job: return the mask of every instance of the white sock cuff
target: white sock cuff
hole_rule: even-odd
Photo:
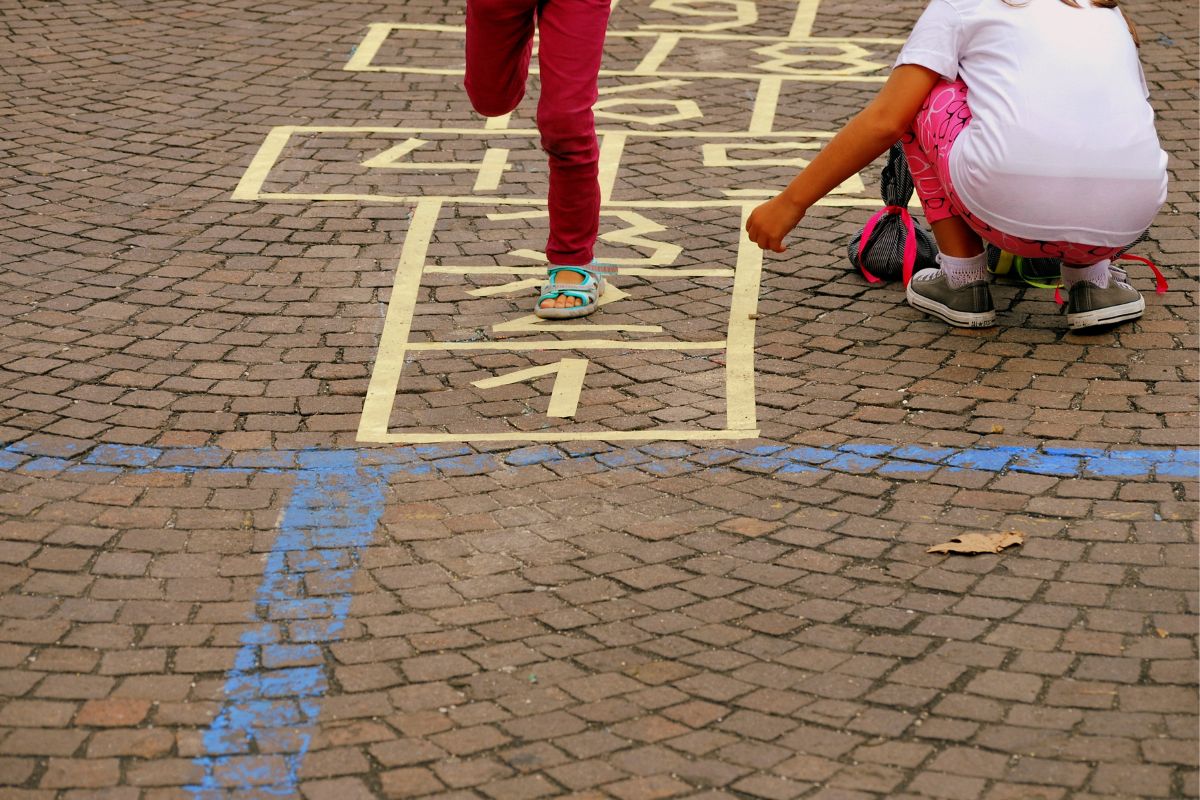
[[[1111,261],[1107,259],[1092,265],[1084,266],[1078,266],[1063,264],[1061,270],[1062,283],[1067,290],[1078,281],[1085,281],[1101,288],[1106,288],[1109,284]]]
[[[986,251],[975,256],[969,257],[954,257],[939,253],[938,258],[942,270],[952,287],[957,287],[974,282],[987,280],[987,266]]]

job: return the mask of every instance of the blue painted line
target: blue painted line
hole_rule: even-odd
[[[739,460],[745,456],[744,452],[723,448],[713,448],[696,452],[688,457],[689,460],[704,466],[713,466]]]
[[[311,744],[323,694],[330,688],[319,643],[333,641],[342,636],[352,600],[351,587],[360,552],[371,543],[385,505],[390,465],[364,466],[357,452],[322,451],[298,454],[296,479],[255,598],[255,616],[241,640],[233,667],[226,673],[222,706],[203,737],[204,755],[193,760],[205,771],[200,783],[186,787],[197,800],[213,800],[246,791],[277,797],[299,797],[299,770]]]
[[[1151,465],[1148,461],[1137,459],[1125,459],[1109,457],[1090,457],[1085,460],[1083,467],[1084,474],[1090,477],[1105,478],[1134,478],[1140,475],[1148,474]],[[1157,473],[1162,474],[1161,468]]]
[[[823,464],[824,468],[834,471],[855,474],[867,474],[873,472],[884,463],[879,459],[863,456],[851,450]]]
[[[28,472],[41,473],[61,472],[71,466],[73,462],[68,459],[49,457],[37,457],[25,463],[20,466],[20,471]]]
[[[1011,469],[1017,471],[1061,477],[1071,477],[1080,473],[1080,459],[1073,455],[1061,454],[1033,453],[1020,454],[1011,465]]]
[[[740,459],[733,464],[733,468],[754,472],[774,472],[788,466],[790,462],[784,459],[774,458],[767,456],[751,456],[749,457]]]
[[[839,455],[839,451],[830,449],[805,447],[796,447],[790,449],[783,453],[780,457],[799,462],[809,464],[823,464],[834,459]]]
[[[819,471],[817,467],[804,463],[789,462],[779,471],[782,473],[810,473]]]
[[[994,448],[985,450],[965,450],[954,453],[942,462],[961,469],[965,469],[996,472],[1002,471],[1014,457],[1013,448]]]
[[[853,442],[829,447],[813,447],[766,444],[709,448],[671,442],[623,448],[602,444],[535,445],[500,453],[481,453],[459,444],[342,451],[321,450],[228,452],[215,448],[156,448],[98,445],[90,451],[76,446],[52,456],[48,447],[29,447],[19,443],[0,449],[0,471],[48,475],[170,471],[187,473],[212,469],[245,473],[344,469],[347,453],[356,453],[359,467],[386,467],[395,475],[416,479],[434,476],[457,477],[487,474],[507,468],[587,462],[596,471],[633,467],[653,475],[676,475],[702,468],[724,467],[759,474],[809,472],[819,470],[860,475],[908,475],[940,469],[997,472],[1017,471],[1066,478],[1137,479],[1156,477],[1177,480],[1200,478],[1200,448],[1093,448],[1005,446],[964,448],[885,445]]]
[[[4,451],[0,453],[0,470],[10,471],[27,459],[24,456],[15,452]]]
[[[350,589],[362,549],[370,544],[385,506],[388,480],[469,476],[538,465],[553,469],[566,463],[597,471],[632,468],[660,478],[706,469],[739,470],[758,475],[824,472],[923,479],[939,470],[1014,471],[1072,478],[1197,480],[1200,476],[1200,448],[940,447],[854,443],[819,448],[773,444],[704,448],[669,441],[624,449],[599,443],[530,446],[498,454],[482,453],[460,444],[343,451],[331,450],[229,452],[214,448],[155,448],[40,441],[0,448],[0,470],[37,476],[158,473],[293,474],[295,482],[256,595],[254,614],[225,680],[222,706],[203,737],[204,754],[194,760],[203,770],[203,780],[187,788],[197,800],[211,800],[242,792],[281,797],[298,797],[299,772],[315,732],[321,701],[330,686],[324,663],[324,645],[343,636],[352,598]]]
[[[631,450],[619,450],[601,453],[595,456],[596,460],[607,467],[614,468],[637,465],[651,460],[651,456],[632,448]]]
[[[957,452],[949,448],[940,448],[917,445],[908,445],[895,449],[891,455],[895,458],[908,459],[913,461],[930,462],[940,462]]]
[[[895,445],[876,444],[866,443],[860,444],[854,443],[843,445],[843,450],[865,456],[884,456],[895,450]]]
[[[698,465],[683,459],[662,459],[640,465],[639,469],[656,476],[667,477],[689,473],[702,468]]]
[[[505,462],[514,466],[523,466],[560,460],[568,457],[555,447],[547,445],[528,447],[510,452],[505,458]]]
[[[1155,468],[1155,475],[1162,478],[1173,478],[1195,480],[1200,476],[1200,465],[1186,461],[1174,461],[1170,462],[1157,464]]]
[[[90,451],[85,459],[87,463],[116,466],[147,466],[154,463],[162,457],[163,453],[161,449],[147,447],[104,444],[96,447]]]
[[[682,442],[659,442],[646,445],[640,448],[644,452],[650,455],[660,458],[684,458],[696,452],[697,448]]]
[[[933,473],[937,468],[936,464],[895,459],[883,462],[876,472],[883,475],[910,475],[921,474],[928,475]]]
[[[472,453],[472,454],[439,459],[433,463],[439,471],[448,476],[467,476],[485,474],[495,471],[501,467],[499,460],[493,455]]]

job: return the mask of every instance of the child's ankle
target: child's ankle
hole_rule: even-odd
[[[1076,282],[1085,281],[1102,289],[1109,286],[1111,261],[1106,259],[1093,265],[1083,266],[1063,264],[1061,268],[1061,277],[1064,288],[1069,290]]]
[[[955,257],[941,254],[937,257],[943,273],[952,288],[958,288],[971,283],[987,280],[987,264],[985,252],[975,256],[967,257]]]

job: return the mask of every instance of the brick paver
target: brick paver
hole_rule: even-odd
[[[527,135],[535,106],[527,99],[504,129],[486,132],[458,87],[460,3],[29,0],[0,10],[0,536],[0,784],[4,798],[364,797],[901,798],[1094,800],[1198,796],[1197,766],[1196,17],[1190,4],[1129,0],[1174,182],[1142,253],[1164,268],[1168,293],[1135,268],[1148,307],[1143,320],[1097,335],[1068,334],[1048,291],[998,282],[999,329],[954,331],[905,307],[899,286],[869,287],[847,267],[844,244],[874,206],[876,164],[848,205],[814,208],[788,254],[764,260],[753,337],[757,438],[704,439],[731,427],[726,371],[739,220],[724,191],[780,185],[793,166],[705,168],[694,139],[627,135],[612,186],[614,208],[640,210],[664,229],[621,238],[627,218],[604,217],[600,257],[635,260],[674,244],[677,275],[626,273],[614,282],[627,295],[587,322],[623,327],[618,342],[685,342],[685,349],[568,349],[577,332],[491,329],[528,314],[532,290],[492,292],[513,274],[429,269],[534,266],[545,220],[494,214],[536,211],[546,188],[544,158]],[[602,106],[602,130],[706,134],[736,159],[757,156],[720,137],[752,126],[764,86],[736,75],[764,56],[788,58],[796,0],[690,3],[620,0],[613,15],[602,98],[644,101]],[[387,431],[446,435],[436,443],[358,441],[365,396],[379,369],[398,263],[423,212],[379,195],[468,196],[438,210],[421,274]],[[770,131],[833,132],[871,95],[873,84],[842,77],[780,82]],[[822,0],[810,25],[813,38],[856,37],[874,63],[887,64],[922,4]],[[477,189],[472,170],[368,168],[361,163],[411,136],[429,140],[408,157],[432,164],[508,149],[499,190]],[[589,359],[574,417],[547,416],[554,375],[488,388],[475,382],[566,357]],[[1023,531],[1024,546],[974,558],[926,554],[929,545],[979,529]],[[271,131],[282,126],[413,130],[293,132],[253,200],[234,196]],[[346,70],[378,23],[396,23],[370,63],[431,67],[422,74]],[[554,436],[680,430],[686,441],[555,441]],[[684,32],[659,69],[638,70],[655,30]],[[675,59],[714,76],[646,89]],[[533,335],[567,342],[562,349],[504,349]],[[684,98],[702,113],[663,122],[658,115]],[[697,207],[659,210],[628,204],[684,198]],[[469,433],[508,437],[456,443]]]

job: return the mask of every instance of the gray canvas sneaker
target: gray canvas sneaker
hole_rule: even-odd
[[[1126,282],[1127,278],[1122,270],[1114,268],[1110,270],[1108,287],[1101,288],[1087,281],[1075,282],[1069,291],[1067,306],[1067,320],[1069,328],[1073,330],[1122,322],[1140,317],[1144,313],[1145,301],[1141,294]]]
[[[975,328],[995,326],[996,313],[987,281],[975,281],[953,289],[941,269],[926,269],[918,273],[911,279],[906,291],[907,302],[913,307],[936,316],[954,326]]]

